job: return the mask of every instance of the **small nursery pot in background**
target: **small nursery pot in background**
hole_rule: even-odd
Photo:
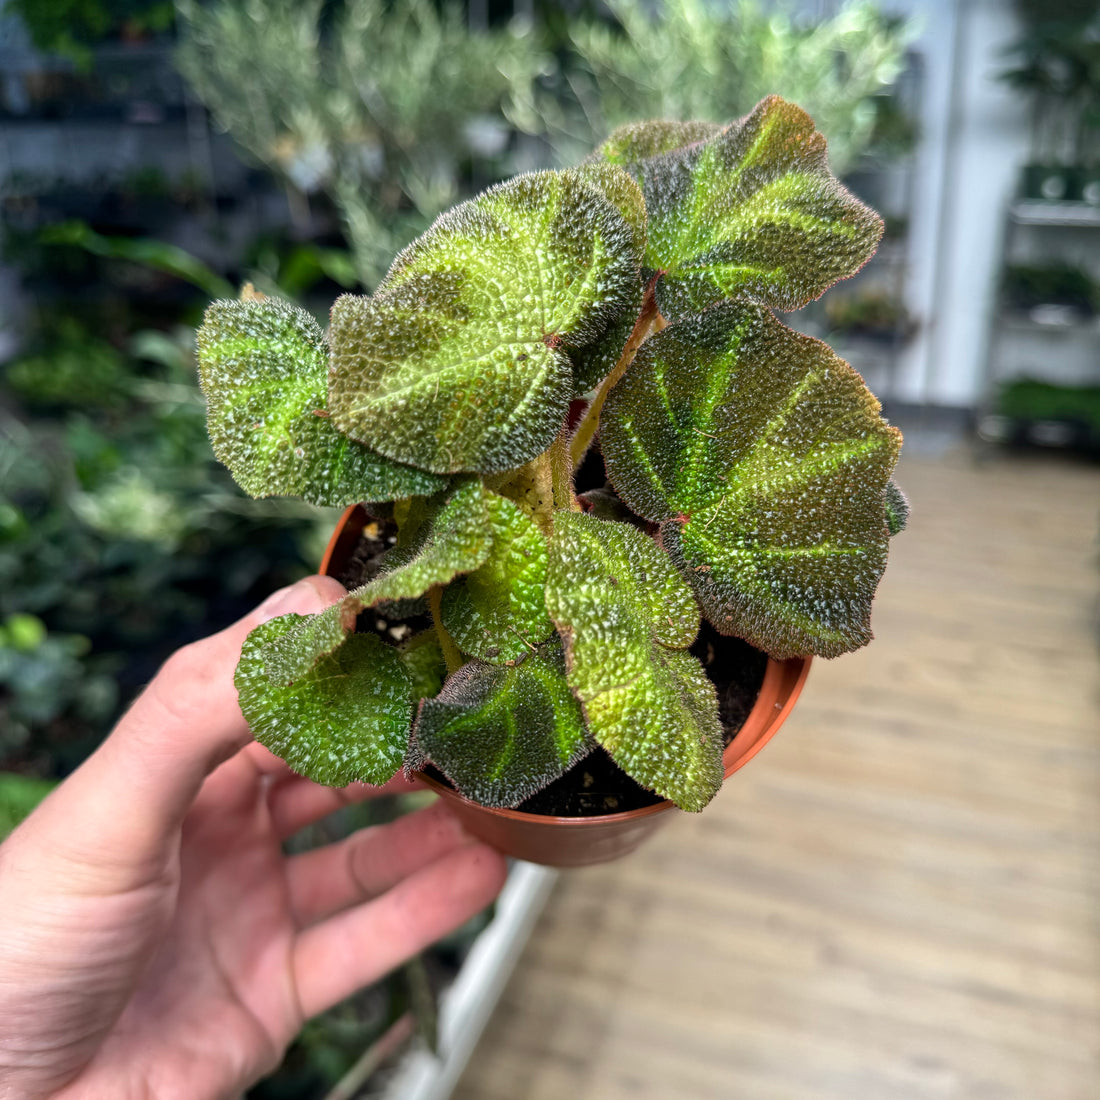
[[[434,777],[419,772],[419,777],[438,793],[468,832],[506,855],[534,863],[558,867],[575,867],[611,861],[632,852],[678,809],[671,801],[662,801],[643,808],[597,816],[559,817],[482,806],[464,797]],[[810,656],[778,660],[769,657],[759,695],[744,723],[723,753],[725,779],[750,761],[781,727],[793,709],[809,673]],[[320,573],[338,577],[343,572],[369,518],[362,505],[353,505],[344,512],[331,538],[320,567]]]

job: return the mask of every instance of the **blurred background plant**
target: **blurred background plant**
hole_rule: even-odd
[[[546,111],[551,128],[572,140],[561,144],[568,160],[619,124],[639,118],[698,118],[721,122],[745,114],[762,96],[776,92],[806,108],[829,141],[830,164],[842,173],[875,142],[877,131],[894,138],[901,122],[886,93],[906,64],[906,47],[916,33],[913,25],[864,0],[845,4],[832,16],[812,20],[779,6],[744,0],[718,5],[701,0],[667,0],[659,5],[640,0],[607,0],[611,20],[588,19],[569,24],[569,45],[575,56],[565,64],[565,77],[572,96],[562,98],[557,113]],[[902,140],[911,143],[911,128]]]
[[[318,191],[326,193],[337,208],[363,284],[371,286],[383,275],[396,251],[464,193],[510,173],[506,156],[513,132],[534,132],[540,125],[533,98],[534,83],[551,65],[530,24],[516,19],[505,28],[471,31],[462,8],[419,0],[348,0],[337,6],[318,0],[224,0],[212,3],[180,0],[181,43],[176,57],[181,71],[218,123],[254,158],[280,175],[289,189],[292,210]]]
[[[1030,163],[1025,170],[1021,186],[1026,197],[1050,199],[1081,199],[1100,204],[1100,28],[1096,26],[1097,6],[1093,0],[1015,0],[1026,32],[1007,51],[1012,63],[998,76],[1030,102]]]
[[[177,56],[182,73],[216,120],[252,157],[281,175],[297,208],[321,191],[337,206],[363,282],[372,286],[387,268],[393,253],[459,197],[496,179],[545,162],[575,163],[617,124],[641,117],[731,119],[745,113],[766,93],[777,91],[807,107],[829,139],[831,162],[843,171],[878,140],[892,149],[913,143],[912,124],[886,93],[903,67],[913,27],[864,0],[846,4],[833,17],[813,21],[748,0],[730,6],[680,0],[654,5],[638,0],[611,0],[607,8],[565,19],[553,14],[538,26],[519,16],[499,28],[472,31],[462,8],[419,0],[395,5],[379,0],[348,0],[337,6],[318,0],[219,0],[213,3],[179,0],[182,40]]]
[[[172,0],[9,0],[7,10],[19,17],[37,49],[67,58],[82,69],[90,68],[94,59],[93,46],[112,36],[133,40],[164,31],[171,27],[174,17]]]

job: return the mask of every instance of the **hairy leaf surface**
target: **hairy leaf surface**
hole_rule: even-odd
[[[356,780],[379,785],[389,780],[401,766],[413,715],[410,681],[396,651],[374,635],[354,634],[333,653],[322,656],[305,676],[289,684],[269,678],[264,655],[269,646],[306,622],[302,616],[286,615],[263,624],[252,631],[245,642],[235,676],[241,709],[257,740],[288,763],[298,773],[328,786],[341,786]]]
[[[882,233],[882,220],[847,191],[828,170],[825,140],[804,110],[771,95],[748,115],[707,140],[679,146],[676,129],[644,131],[634,141],[628,135],[618,141],[624,152],[615,154],[634,171],[641,184],[649,219],[645,271],[664,272],[657,286],[657,303],[666,319],[674,320],[726,298],[750,296],[778,309],[798,309],[837,281],[855,273],[873,253]],[[667,144],[670,150],[635,161],[630,159],[646,148],[646,136],[655,150]]]
[[[898,534],[906,529],[910,514],[910,505],[907,497],[897,484],[891,480],[887,485],[885,494],[886,506],[886,520],[890,536]]]
[[[439,693],[446,677],[446,665],[435,629],[428,629],[410,637],[397,646],[397,651],[410,680],[412,700],[417,704],[421,698],[430,698]]]
[[[634,329],[644,302],[644,289],[640,281],[631,305],[600,339],[573,355],[573,367],[575,391],[577,396],[582,396],[595,389],[617,364]]]
[[[565,642],[569,683],[582,703],[589,730],[620,767],[640,783],[687,810],[701,810],[721,786],[723,741],[714,689],[696,658],[682,651],[694,640],[699,628],[699,611],[689,587],[654,540],[631,526],[585,514],[564,512],[556,514],[547,587],[547,607]]]
[[[592,160],[573,169],[566,170],[565,175],[575,177],[598,192],[619,211],[633,234],[633,249],[639,261],[644,256],[647,236],[647,220],[644,199],[640,187],[633,177],[622,168],[605,160]]]
[[[883,496],[900,447],[900,433],[881,418],[879,405],[857,374],[823,343],[789,330],[758,304],[728,302],[669,327],[647,342],[608,400],[601,421],[601,441],[609,475],[621,497],[641,516],[661,523],[660,540],[689,579],[709,620],[722,632],[737,635],[777,657],[813,653],[831,657],[869,642],[871,601],[886,564],[888,539]]]
[[[621,312],[599,339],[581,348],[571,350],[575,394],[582,395],[593,389],[614,368],[633,329],[643,302],[644,288],[639,276],[629,300],[625,302]],[[634,179],[621,168],[601,160],[593,160],[573,170],[586,182],[600,190],[621,213],[634,232],[637,252],[640,258],[645,253],[646,235],[646,211],[641,191]]]
[[[449,585],[442,595],[442,620],[445,628],[463,652],[485,661],[502,664],[521,660],[554,631],[546,610],[545,588],[548,554],[547,542],[532,518],[510,499],[486,493],[486,500],[493,546],[481,567]]]
[[[344,295],[332,312],[330,401],[336,425],[350,436],[395,459],[440,473],[461,471],[496,472],[515,467],[545,450],[562,426],[573,389],[569,352],[597,340],[633,297],[640,261],[635,232],[608,198],[575,173],[538,172],[507,182],[441,216],[430,230],[399,255],[377,294],[370,299]]]
[[[643,160],[707,141],[719,134],[723,128],[720,124],[702,121],[678,121],[655,120],[628,124],[615,129],[596,154],[608,162],[632,171]]]
[[[202,387],[206,397],[208,429],[216,456],[227,466],[240,486],[252,496],[297,495],[318,505],[341,506],[367,499],[384,500],[436,492],[446,484],[442,477],[395,462],[340,434],[333,426],[326,409],[328,350],[317,322],[307,312],[277,299],[268,298],[239,301],[220,301],[210,305],[198,334],[198,358]]]
[[[273,640],[266,650],[266,666],[269,677],[277,683],[292,683],[306,675],[322,657],[337,650],[354,631],[357,614],[384,601],[411,599],[425,594],[432,586],[446,584],[460,573],[476,570],[485,560],[492,545],[484,490],[478,482],[470,481],[458,487],[435,515],[421,526],[412,544],[394,548],[385,555],[380,572],[372,580],[348,593],[342,600],[317,614],[303,619],[294,629]]]
[[[581,709],[566,680],[563,653],[556,639],[512,668],[476,661],[467,664],[450,677],[438,697],[423,702],[413,737],[420,750],[450,779],[460,793],[487,806],[512,807],[546,786],[589,752],[595,744],[586,732]]]

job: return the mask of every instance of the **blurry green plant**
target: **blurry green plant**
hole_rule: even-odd
[[[607,0],[613,23],[582,19],[570,25],[571,45],[578,63],[570,68],[570,85],[585,115],[585,126],[571,119],[567,100],[552,119],[553,129],[586,144],[588,131],[600,134],[636,118],[697,118],[714,122],[744,114],[764,95],[776,93],[803,106],[829,141],[832,168],[843,174],[873,139],[877,127],[887,127],[894,147],[905,138],[892,104],[882,96],[904,68],[906,49],[915,32],[913,25],[883,12],[879,5],[861,0],[844,4],[836,14],[822,19],[807,19],[784,6],[743,0],[720,4],[699,0]],[[890,113],[890,119],[879,123],[879,113]]]
[[[394,252],[466,189],[472,161],[492,166],[509,142],[509,130],[500,117],[522,131],[539,125],[532,98],[532,84],[549,63],[529,28],[517,23],[505,30],[471,32],[460,6],[428,0],[345,0],[327,26],[324,0],[215,0],[209,3],[181,0],[178,67],[218,122],[248,152],[302,194],[325,191],[340,212],[363,284],[374,285]]]
[[[903,339],[911,335],[914,325],[902,299],[894,293],[883,289],[866,289],[861,291],[829,295],[823,302],[823,312],[831,331],[835,333],[847,333],[882,339]]]
[[[1005,52],[1015,62],[997,76],[1030,100],[1031,161],[1035,164],[1100,166],[1100,6],[1092,0],[1017,0],[1017,7],[1024,22],[1024,34]]]
[[[1003,275],[1003,291],[1006,303],[1010,308],[1025,311],[1044,305],[1065,305],[1087,315],[1100,311],[1100,286],[1087,271],[1075,265],[1060,263],[1037,265],[1007,265]]]
[[[66,57],[82,68],[88,68],[92,61],[92,46],[111,36],[125,33],[131,36],[165,31],[171,27],[174,16],[172,0],[6,0],[5,14],[18,15],[28,31],[35,46],[41,51]]]
[[[232,294],[232,286],[189,252],[174,245],[144,237],[135,238],[101,235],[85,222],[76,219],[46,227],[38,236],[43,245],[65,245],[78,247],[94,255],[110,259],[123,260],[170,275],[192,285],[210,295]]]
[[[223,621],[313,566],[330,519],[299,503],[244,501],[214,461],[205,433],[203,403],[195,390],[190,331],[137,333],[123,352],[71,320],[61,320],[37,347],[8,365],[2,378],[8,409],[0,418],[0,631],[0,767],[23,761],[55,775],[70,770],[99,739],[117,711],[119,677],[124,695],[140,685],[172,649],[202,630],[208,615]]]
[[[901,496],[888,487],[901,440],[858,375],[824,344],[783,326],[772,310],[797,310],[866,263],[882,235],[882,221],[837,182],[826,164],[825,141],[803,110],[772,95],[735,123],[655,122],[623,126],[580,168],[522,174],[449,211],[398,256],[372,298],[344,294],[333,306],[327,335],[304,310],[251,291],[209,307],[197,343],[213,448],[249,495],[289,494],[332,507],[368,501],[379,549],[365,581],[324,613],[274,618],[249,634],[235,676],[242,709],[257,739],[318,783],[385,782],[401,767],[434,763],[464,795],[489,806],[517,806],[600,745],[634,782],[690,811],[702,810],[722,783],[723,731],[715,688],[691,652],[702,620],[779,658],[847,653],[869,642],[871,602],[886,563],[889,538],[906,520]],[[591,450],[606,466],[616,519],[588,510],[575,494],[573,473]],[[585,404],[574,427],[568,414],[575,398]]]
[[[1080,425],[1087,430],[1093,447],[1100,445],[1100,386],[1065,386],[1029,378],[1019,378],[1003,385],[996,396],[995,411],[1000,415],[1023,422],[1054,421]]]
[[[0,842],[39,804],[55,785],[51,782],[15,773],[0,772]]]

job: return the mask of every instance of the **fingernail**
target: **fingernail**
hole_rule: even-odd
[[[280,589],[268,596],[258,607],[255,614],[260,623],[266,622],[281,615],[294,611],[301,606],[303,593],[311,587],[308,582],[304,580]]]

